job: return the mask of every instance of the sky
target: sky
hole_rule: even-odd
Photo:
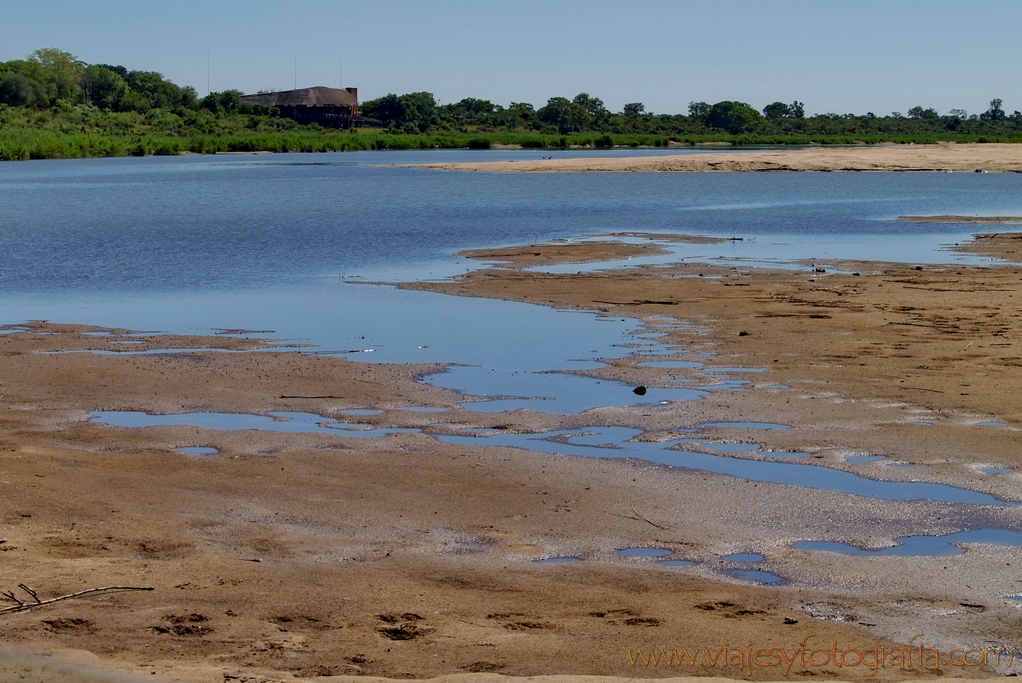
[[[920,106],[945,114],[953,108],[981,114],[998,97],[1006,111],[1022,110],[1022,54],[1018,42],[1022,3],[1018,0],[659,0],[175,0],[166,3],[135,0],[0,0],[4,39],[0,40],[0,61],[22,59],[36,49],[53,46],[89,63],[121,64],[131,70],[157,71],[178,85],[192,85],[200,95],[234,88],[246,93],[320,85],[356,87],[362,102],[391,93],[429,91],[443,104],[473,96],[505,106],[522,101],[542,107],[550,97],[573,97],[582,91],[602,99],[610,111],[621,111],[625,103],[640,102],[654,114],[686,113],[690,101],[740,100],[760,109],[774,101],[803,101],[807,113],[887,114]]]

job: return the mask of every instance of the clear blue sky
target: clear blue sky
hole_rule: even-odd
[[[85,62],[119,64],[131,69],[157,71],[179,85],[191,85],[201,94],[235,88],[247,93],[319,85],[359,87],[360,100],[426,89],[445,103],[473,96],[507,106],[512,101],[542,105],[552,96],[596,95],[614,112],[636,100],[655,113],[686,113],[689,101],[741,100],[759,109],[774,101],[803,101],[808,113],[888,113],[918,106],[983,112],[994,97],[1001,98],[1007,111],[1022,110],[1022,0],[631,0],[172,0],[164,3],[141,0],[2,0],[0,61],[22,58],[37,48],[53,47],[70,52]]]

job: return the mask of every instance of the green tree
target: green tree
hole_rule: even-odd
[[[997,121],[1004,121],[1007,117],[1002,107],[1003,103],[1000,98],[991,100],[987,111],[980,115],[980,120]]]
[[[631,118],[636,118],[644,113],[645,113],[645,106],[640,102],[636,102],[632,103],[626,103],[623,108],[622,115]]]
[[[562,97],[554,97],[549,99],[546,105],[537,111],[537,117],[543,122],[556,127],[558,132],[562,134],[581,130],[591,122],[592,118],[583,107]]]
[[[400,122],[403,126],[410,124],[415,127],[421,132],[425,132],[435,123],[437,116],[437,105],[434,94],[423,91],[403,95],[399,98],[405,108],[404,119]]]
[[[206,109],[214,113],[231,113],[236,112],[240,104],[240,97],[243,93],[234,89],[221,92],[211,92],[206,97],[201,100],[201,106]]]
[[[907,113],[910,118],[930,120],[936,120],[940,117],[934,108],[924,108],[920,106],[916,106],[909,109]]]
[[[38,75],[37,80],[46,87],[49,104],[53,104],[57,99],[65,99],[73,101],[79,101],[81,92],[81,79],[85,69],[85,64],[69,53],[52,48],[44,48],[35,51],[30,55],[28,61],[38,66]]]
[[[485,119],[487,115],[494,114],[497,110],[497,106],[488,100],[483,100],[469,97],[451,105],[447,105],[446,109],[451,117],[458,121],[468,121],[479,122]]]
[[[705,102],[693,102],[689,101],[688,108],[689,116],[701,116],[709,112],[712,106]]]
[[[50,102],[42,85],[19,72],[10,72],[0,80],[0,103],[22,107],[36,107],[40,108],[48,106]]]
[[[106,67],[97,65],[89,65],[85,70],[82,79],[82,86],[85,102],[100,108],[115,111],[121,111],[123,106],[126,102],[125,97],[128,91],[128,87],[123,77],[116,72]]]
[[[720,129],[734,135],[749,132],[762,122],[762,116],[747,103],[733,101],[721,101],[712,106],[706,116],[706,125],[712,128]]]
[[[610,113],[605,107],[604,102],[600,98],[592,96],[587,93],[580,93],[573,98],[572,102],[582,108],[594,122],[599,123],[604,121],[609,117]]]
[[[404,104],[396,94],[391,93],[386,96],[362,103],[361,108],[365,116],[378,120],[389,126],[396,126],[404,120],[406,108]]]
[[[787,118],[791,117],[791,109],[789,105],[779,101],[767,105],[762,111],[764,116],[768,119],[772,119]]]

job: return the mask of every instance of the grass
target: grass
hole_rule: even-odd
[[[949,134],[879,135],[846,135],[750,134],[735,136],[725,134],[677,135],[590,133],[550,134],[526,131],[508,132],[447,132],[416,134],[400,134],[378,129],[326,130],[317,126],[303,127],[290,120],[241,115],[216,116],[208,112],[156,110],[145,113],[111,113],[80,105],[69,110],[33,110],[0,105],[0,160],[55,159],[153,155],[210,154],[229,152],[337,152],[374,150],[445,149],[489,149],[499,146],[518,146],[528,149],[595,149],[653,147],[706,144],[749,145],[834,145],[890,143],[977,142],[1022,142],[1022,132],[1007,137]]]

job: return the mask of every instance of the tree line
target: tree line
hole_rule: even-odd
[[[620,112],[611,112],[600,98],[585,92],[572,97],[550,97],[542,107],[518,101],[506,106],[473,97],[442,105],[431,92],[422,91],[402,95],[390,94],[360,104],[368,124],[395,144],[396,137],[427,136],[454,145],[460,135],[468,146],[487,146],[511,134],[522,139],[511,143],[526,146],[585,146],[638,145],[701,141],[778,144],[811,142],[977,140],[1022,140],[1022,115],[1018,110],[1008,114],[1001,99],[993,99],[983,112],[970,114],[960,108],[941,115],[933,107],[913,106],[904,114],[807,114],[805,103],[775,101],[759,109],[743,101],[690,102],[686,113],[656,115],[639,102],[626,103]],[[133,70],[117,65],[89,64],[53,47],[34,51],[24,59],[0,62],[0,133],[31,130],[64,133],[182,137],[299,132],[329,135],[315,124],[304,126],[280,117],[276,108],[240,104],[240,90],[217,91],[200,98],[193,87],[176,85],[157,72]]]
[[[361,108],[366,116],[397,132],[420,133],[450,131],[474,132],[530,131],[549,134],[592,133],[682,136],[721,133],[732,135],[903,135],[948,133],[1002,137],[1022,130],[1022,112],[1005,113],[1001,99],[993,99],[982,113],[969,115],[964,109],[954,109],[944,116],[930,107],[914,106],[904,114],[897,112],[879,116],[871,112],[863,115],[830,113],[807,116],[803,102],[773,102],[758,110],[747,103],[736,101],[690,102],[687,114],[656,114],[647,111],[641,102],[627,103],[619,113],[608,110],[601,99],[588,93],[580,93],[573,98],[553,97],[537,110],[532,104],[513,102],[507,108],[487,100],[468,98],[449,104],[440,104],[429,91],[399,95],[392,94],[362,103]]]
[[[179,113],[204,109],[216,113],[236,113],[276,115],[277,110],[267,107],[246,107],[240,104],[240,90],[213,92],[200,99],[192,86],[179,86],[166,79],[158,72],[131,70],[119,65],[87,64],[69,53],[53,48],[44,48],[35,51],[24,59],[0,62],[0,105],[39,109],[71,109],[75,107],[91,107],[110,112],[147,112],[153,110],[171,110]]]

